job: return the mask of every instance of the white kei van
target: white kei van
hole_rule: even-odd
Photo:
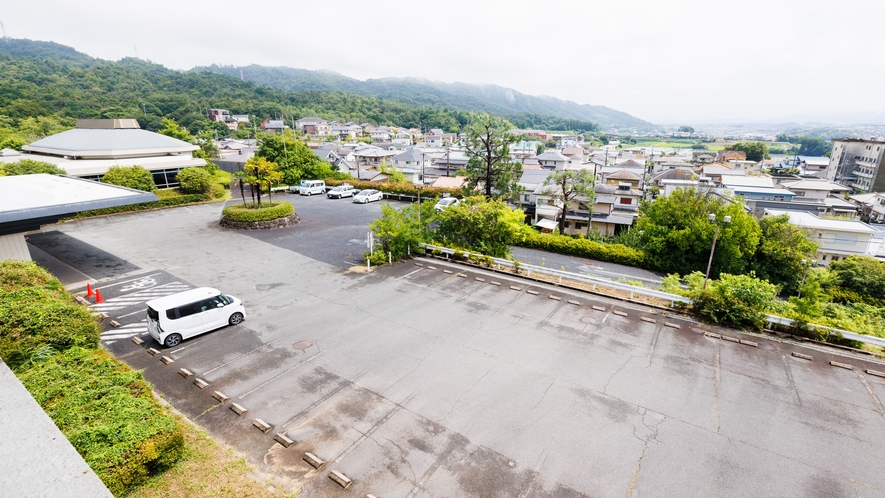
[[[176,347],[182,340],[228,325],[237,325],[245,319],[245,310],[241,301],[235,297],[226,295],[215,289],[209,288],[198,288],[152,300],[147,302],[147,323],[148,331],[155,340],[168,347]]]
[[[314,194],[318,194],[323,195],[326,193],[326,186],[324,180],[303,180],[297,188],[299,194],[309,196]]]

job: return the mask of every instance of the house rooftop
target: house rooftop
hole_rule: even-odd
[[[804,228],[859,233],[876,233],[877,231],[868,225],[859,221],[821,218],[810,213],[803,212],[769,209],[765,209],[765,214],[775,216],[788,215],[792,224]]]
[[[849,190],[848,188],[842,185],[824,180],[810,179],[804,179],[793,182],[783,182],[781,185],[786,188],[793,190],[827,191],[832,192],[845,192]]]

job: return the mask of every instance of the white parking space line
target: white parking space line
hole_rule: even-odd
[[[123,315],[121,315],[117,317],[118,319],[133,315],[139,313],[144,313],[146,310],[146,308],[144,308],[137,311]]]

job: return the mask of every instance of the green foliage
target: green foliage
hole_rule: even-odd
[[[880,302],[885,299],[885,262],[878,261],[873,258],[864,256],[849,256],[843,260],[831,262],[828,269],[833,273],[833,283],[842,289],[843,294],[849,291],[860,297],[860,301]]]
[[[738,142],[727,147],[723,150],[742,151],[746,153],[747,160],[752,161],[759,162],[765,159],[770,159],[767,144],[760,142]]]
[[[0,265],[0,324],[0,357],[13,369],[28,363],[35,351],[47,345],[59,352],[75,346],[97,347],[100,331],[94,317],[84,308],[75,302],[59,282],[31,262],[3,261]]]
[[[180,430],[155,398],[141,375],[97,348],[100,331],[96,320],[86,308],[77,304],[56,279],[32,262],[2,261],[0,265],[0,356],[10,366],[31,394],[110,490],[117,495],[122,495],[151,475],[162,471],[179,459],[184,443]]]
[[[648,263],[645,255],[642,250],[618,244],[607,244],[583,238],[576,238],[564,235],[533,233],[520,242],[515,244],[524,247],[543,250],[556,253],[577,256],[585,258],[637,267],[647,267]]]
[[[416,202],[398,209],[388,204],[381,204],[381,217],[370,223],[369,227],[374,234],[376,243],[376,252],[380,252],[384,257],[384,261],[377,262],[373,259],[373,264],[381,264],[387,261],[388,252],[392,254],[393,259],[397,260],[406,256],[409,251],[417,251],[419,243],[429,241],[430,235],[427,226],[437,218],[434,209],[435,201],[429,199],[420,205]],[[373,252],[372,257],[376,257]]]
[[[694,133],[695,129],[689,126],[681,126],[678,128],[678,132],[681,132]]]
[[[288,202],[276,201],[270,201],[260,205],[256,203],[236,204],[227,207],[223,209],[222,214],[223,218],[230,221],[243,222],[255,222],[272,220],[286,217],[294,214],[294,206]]]
[[[827,156],[832,150],[832,142],[819,137],[801,136],[790,135],[783,133],[777,135],[777,140],[781,142],[787,142],[799,145],[798,151],[795,152],[799,155],[820,157],[818,156]]]
[[[208,194],[213,183],[212,175],[203,168],[195,167],[182,169],[177,175],[176,178],[180,185],[179,188],[182,193],[187,194]]]
[[[508,245],[519,244],[524,241],[532,234],[532,230],[524,224],[524,213],[520,210],[512,210],[503,201],[488,199],[481,197],[469,197],[458,205],[449,207],[438,214],[437,237],[446,243],[476,251],[494,257],[506,257],[509,253]]]
[[[701,192],[694,189],[678,189],[666,197],[660,197],[651,202],[643,202],[640,207],[640,216],[631,232],[637,232],[640,246],[645,250],[653,267],[669,273],[689,274],[694,271],[706,269],[716,228],[706,217],[712,212],[721,225],[726,215],[731,217],[732,222],[721,227],[714,256],[711,277],[723,272],[738,274],[746,271],[756,251],[761,233],[758,223],[740,204],[727,202],[709,192]]]
[[[64,170],[50,163],[38,161],[30,159],[23,159],[13,163],[3,164],[0,168],[0,176],[9,176],[35,174],[52,174],[50,175],[67,174]]]
[[[779,216],[765,216],[759,222],[761,233],[760,241],[750,265],[759,277],[781,287],[781,293],[788,295],[795,295],[799,289],[803,274],[807,267],[802,264],[803,259],[809,266],[817,251],[818,245],[807,238],[808,234],[807,230],[790,223],[788,214]]]
[[[101,179],[102,182],[126,187],[149,192],[155,192],[157,188],[154,182],[152,173],[148,170],[140,166],[131,166],[132,167],[113,166],[109,168],[108,172],[103,175]]]
[[[223,197],[224,192],[218,185],[213,185],[210,190],[209,194],[199,194],[179,195],[177,189],[166,189],[155,192],[160,199],[157,201],[98,209],[94,210],[82,211],[68,219],[80,219],[129,212],[142,211],[193,204],[209,202],[217,198]]]
[[[418,187],[411,182],[389,183],[385,183],[366,181],[358,181],[347,178],[343,180],[334,178],[326,178],[325,182],[327,186],[336,186],[346,183],[351,185],[358,189],[375,189],[387,193],[414,196],[418,196]],[[429,199],[442,197],[445,194],[455,197],[461,198],[463,193],[461,188],[447,188],[426,186],[421,189],[421,195],[422,199]]]
[[[502,199],[510,199],[517,195],[521,189],[518,184],[522,171],[521,163],[511,160],[509,148],[518,138],[507,133],[508,127],[502,120],[488,116],[484,116],[470,125],[466,130],[466,154],[468,158],[466,169],[467,182],[464,188],[466,195],[479,187],[486,196]]]
[[[585,203],[592,208],[594,196],[593,184],[595,183],[595,175],[588,170],[567,170],[552,172],[545,181],[544,185],[551,188],[544,189],[544,194],[550,197],[556,205],[562,206],[560,210],[559,233],[565,233],[565,227],[566,217],[563,211],[568,209],[572,201],[580,196],[585,199]]]
[[[184,441],[181,430],[154,397],[149,384],[143,380],[142,375],[100,350],[91,350],[77,347],[52,357],[18,374],[20,379],[27,389],[113,494],[122,495],[152,475],[161,472],[176,462],[182,454]]]
[[[748,328],[760,331],[764,325],[765,311],[771,302],[775,301],[777,292],[776,286],[750,275],[732,275],[723,273],[718,280],[709,280],[706,289],[694,288],[690,296],[694,300],[693,311],[699,316],[715,324],[739,328]]]
[[[285,185],[297,185],[303,180],[320,179],[337,176],[329,163],[321,159],[302,141],[294,137],[290,132],[281,135],[273,134],[259,134],[257,156],[278,164],[282,175],[281,180]]]
[[[386,159],[383,159],[381,163],[378,168],[378,171],[387,175],[388,177],[388,181],[392,183],[401,183],[406,182],[405,175],[399,170],[392,166],[387,165]]]
[[[157,133],[190,143],[191,143],[193,138],[189,132],[180,125],[173,119],[163,117],[161,121],[162,123],[162,127]]]

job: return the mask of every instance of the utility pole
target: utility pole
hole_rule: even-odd
[[[5,29],[5,27],[2,22],[1,20],[0,22],[0,31],[2,31],[3,36],[7,45],[8,45],[9,41],[9,39]]]

